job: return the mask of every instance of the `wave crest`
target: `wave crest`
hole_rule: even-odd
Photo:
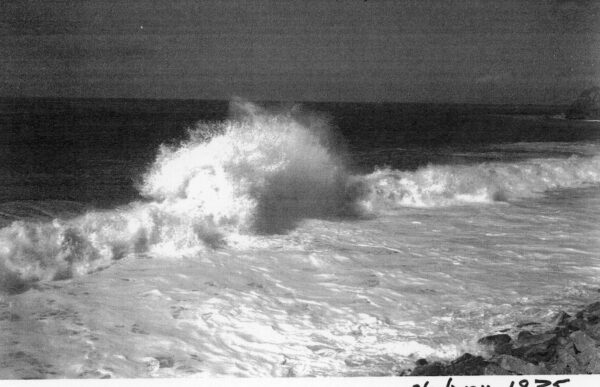
[[[474,203],[490,203],[496,201],[505,201],[536,196],[548,190],[560,188],[575,188],[600,183],[600,156],[587,157],[573,156],[567,159],[536,159],[512,163],[483,163],[478,165],[460,166],[435,166],[431,165],[413,172],[406,172],[388,169],[380,169],[364,178],[366,183],[370,188],[370,193],[363,203],[371,209],[407,206],[414,207],[434,207]]]

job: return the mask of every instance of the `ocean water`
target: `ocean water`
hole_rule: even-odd
[[[244,101],[185,101],[2,99],[0,108],[0,378],[56,378],[266,376],[344,376],[393,375],[412,366],[417,358],[449,359],[464,352],[482,353],[476,340],[487,333],[512,332],[516,325],[534,321],[549,324],[557,310],[571,311],[600,297],[600,127],[599,123],[557,119],[562,107],[410,104],[273,103],[255,104]]]

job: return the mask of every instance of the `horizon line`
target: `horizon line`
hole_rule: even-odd
[[[306,103],[341,104],[405,104],[458,105],[495,106],[541,106],[556,107],[571,106],[567,103],[497,103],[475,102],[451,102],[429,101],[393,101],[389,100],[375,101],[364,101],[342,100],[338,101],[330,100],[294,100],[290,99],[282,100],[254,99],[245,99],[249,101],[259,103],[297,103],[301,104]],[[235,95],[227,99],[213,98],[182,98],[178,97],[174,98],[140,97],[91,97],[69,96],[0,96],[0,99],[17,99],[62,100],[114,100],[137,101],[176,101],[189,102],[194,101],[227,102],[235,100]]]

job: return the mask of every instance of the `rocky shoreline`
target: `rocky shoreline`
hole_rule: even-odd
[[[430,362],[425,359],[419,359],[413,371],[404,371],[401,375],[421,376],[471,375],[554,374],[600,374],[600,302],[595,302],[585,307],[572,316],[564,312],[559,312],[553,320],[552,328],[535,333],[533,327],[539,323],[521,324],[517,334],[512,337],[507,334],[497,334],[480,338],[479,343],[488,349],[488,356],[476,356],[466,353],[451,362]]]

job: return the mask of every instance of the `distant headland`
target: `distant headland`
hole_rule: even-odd
[[[573,104],[566,110],[565,118],[570,119],[596,120],[600,120],[600,87],[596,86],[591,88],[584,90]]]

